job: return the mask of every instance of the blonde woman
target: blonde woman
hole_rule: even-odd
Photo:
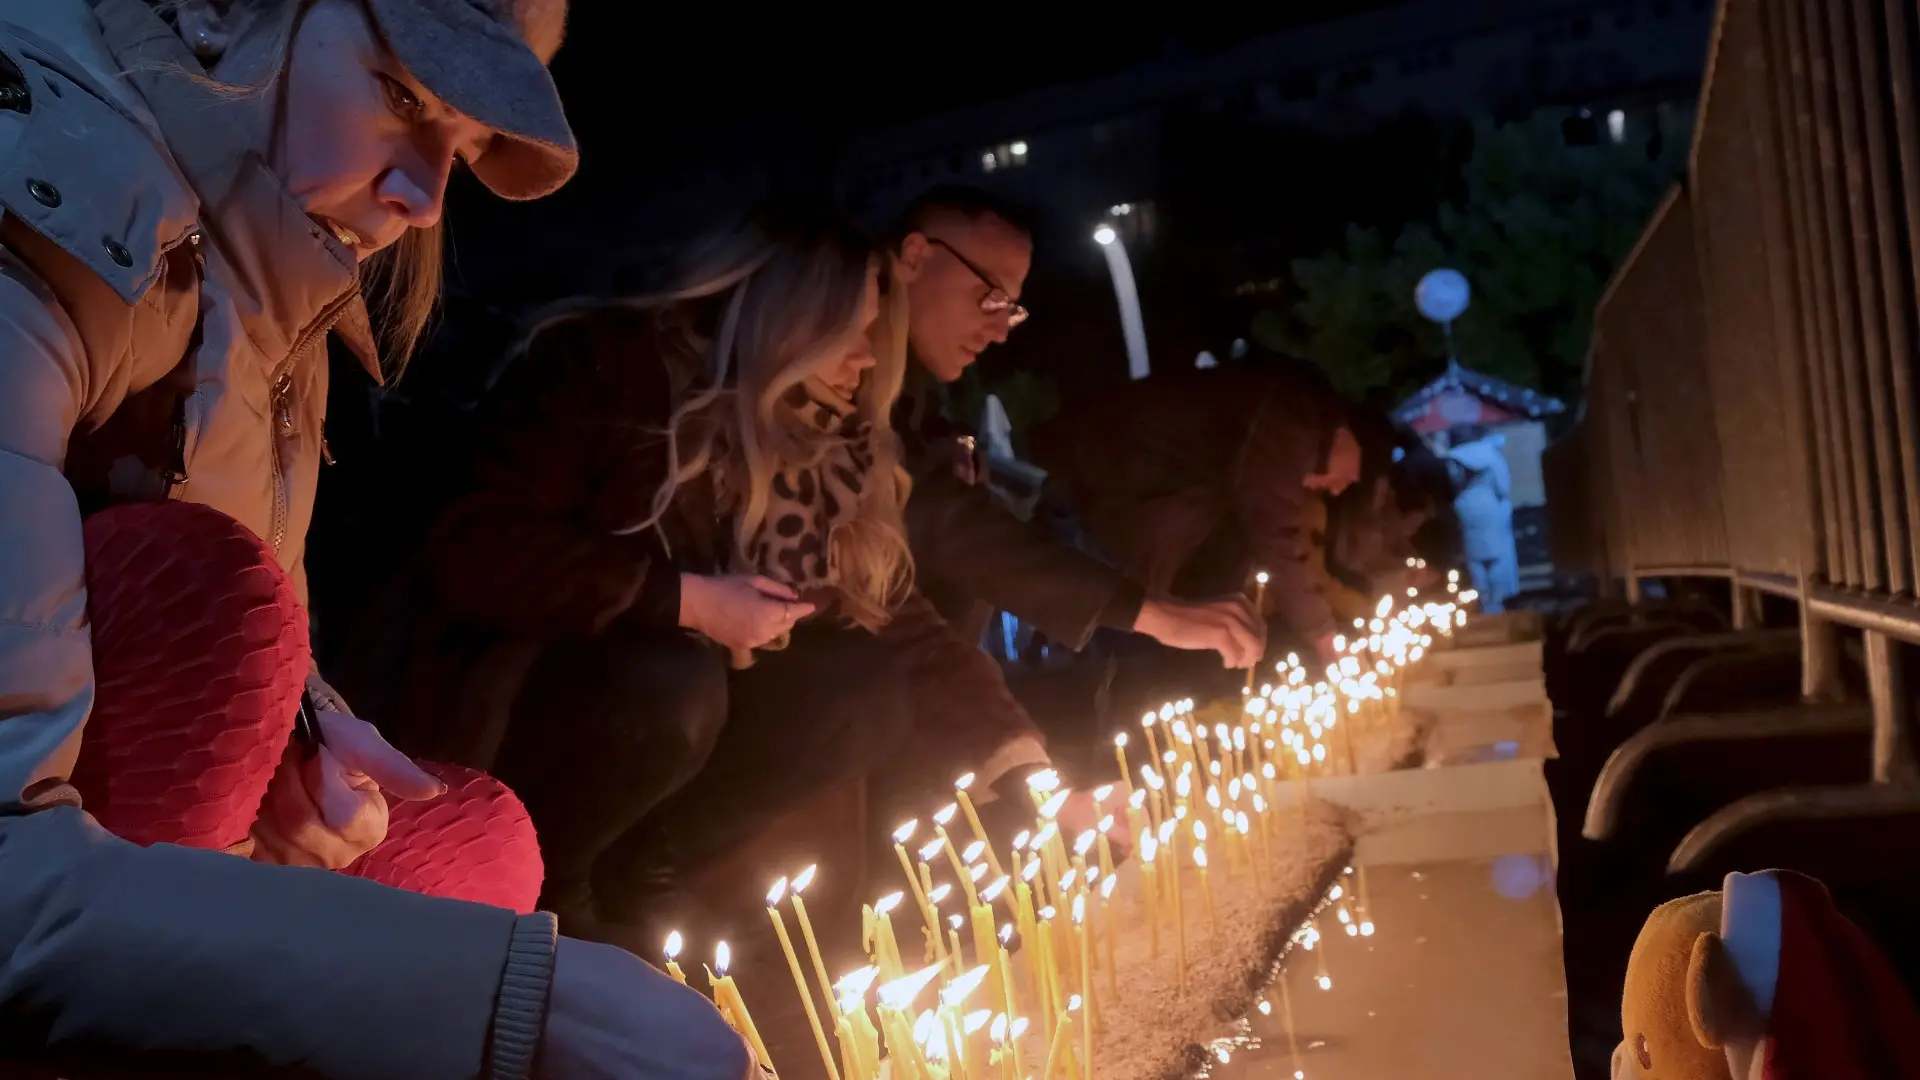
[[[37,1074],[244,1073],[427,1080],[674,1076],[738,1080],[748,1057],[709,1005],[615,949],[556,939],[552,917],[531,912],[540,866],[525,813],[498,782],[466,771],[421,769],[387,745],[310,672],[302,553],[324,446],[328,334],[340,337],[376,373],[375,339],[399,363],[431,310],[439,276],[437,229],[449,170],[463,162],[500,196],[533,199],[557,188],[575,169],[574,141],[544,65],[563,38],[565,0],[8,0],[0,12],[0,666],[0,1056]]]
[[[695,867],[805,797],[893,755],[913,722],[910,759],[950,777],[988,764],[1003,746],[1036,738],[987,657],[953,635],[913,590],[900,512],[907,493],[888,419],[905,363],[900,297],[883,250],[837,217],[802,207],[769,207],[692,257],[679,286],[659,296],[577,306],[543,322],[498,390],[480,487],[448,509],[428,539],[430,574],[441,617],[412,641],[410,693],[383,712],[409,750],[498,770],[526,802],[541,836],[549,874],[543,903],[572,932],[621,938],[649,899],[643,878]]]

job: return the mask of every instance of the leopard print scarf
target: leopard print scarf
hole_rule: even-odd
[[[855,406],[828,388],[809,381],[791,389],[783,400],[806,427],[820,435],[829,447],[816,464],[783,468],[772,477],[765,516],[749,539],[745,553],[734,552],[729,572],[761,574],[790,586],[824,608],[820,594],[831,591],[837,582],[837,568],[833,563],[830,540],[835,530],[853,519],[858,512],[866,475],[874,464],[871,424],[857,413]],[[718,503],[723,513],[737,512],[741,499],[721,477]],[[785,646],[784,639],[767,647]]]

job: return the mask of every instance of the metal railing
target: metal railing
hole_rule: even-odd
[[[1572,432],[1546,454],[1556,562],[1624,583],[1631,599],[1644,578],[1711,575],[1732,581],[1738,621],[1757,592],[1795,599],[1801,612],[1803,688],[1809,698],[1833,697],[1839,690],[1839,627],[1862,631],[1875,726],[1873,776],[1905,801],[1915,791],[1900,643],[1920,643],[1920,423],[1914,369],[1920,333],[1920,105],[1915,95],[1916,11],[1909,0],[1721,0],[1686,178],[1665,200],[1597,305],[1584,412]]]

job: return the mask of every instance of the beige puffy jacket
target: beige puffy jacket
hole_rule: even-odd
[[[185,479],[171,494],[223,510],[268,539],[304,594],[302,557],[322,449],[327,333],[340,333],[373,364],[352,256],[310,220],[252,152],[272,95],[220,96],[187,78],[193,57],[140,0],[7,0],[0,4],[0,544],[0,1062],[102,1064],[137,1073],[142,1054],[158,1055],[173,1072],[351,1077],[409,1080],[519,1079],[529,1071],[551,981],[555,936],[551,918],[419,896],[336,875],[167,846],[140,848],[107,835],[84,811],[68,782],[93,697],[80,519],[67,452],[176,369],[193,373],[186,410]],[[115,496],[138,498],[158,477],[115,466]],[[199,323],[200,341],[189,368],[178,368]]]

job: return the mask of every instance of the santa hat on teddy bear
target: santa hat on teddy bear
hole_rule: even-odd
[[[1765,1032],[1751,1059],[1751,1073],[1742,1080],[1920,1080],[1920,1014],[1896,973],[1869,937],[1835,908],[1823,884],[1798,873],[1774,870],[1756,874],[1730,874],[1723,885],[1720,943],[1753,1008],[1759,1029]]]

